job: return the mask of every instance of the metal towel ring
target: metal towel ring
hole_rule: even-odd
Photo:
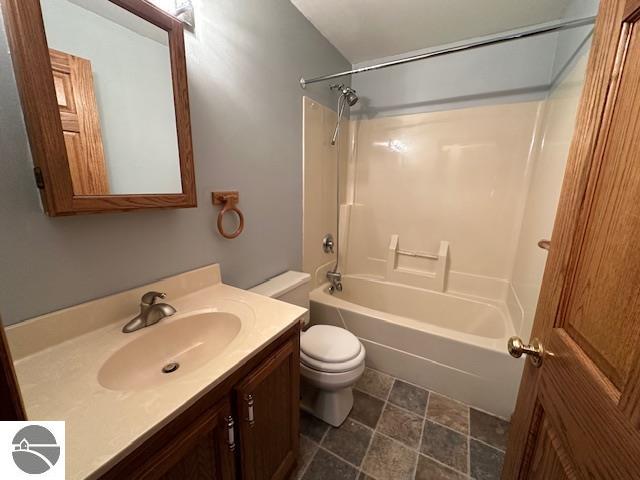
[[[213,192],[212,196],[214,205],[223,205],[223,207],[220,211],[217,218],[217,227],[220,233],[224,238],[233,239],[239,236],[242,232],[244,228],[244,215],[236,205],[239,200],[239,193],[234,191],[231,192]],[[238,217],[239,224],[236,230],[231,233],[225,232],[223,225],[223,216],[229,212],[235,212]]]

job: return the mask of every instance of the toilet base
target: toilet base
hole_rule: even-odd
[[[321,390],[309,384],[303,380],[301,383],[301,408],[321,420],[335,427],[339,427],[347,417],[351,410],[354,402],[352,388],[348,387],[332,391]]]

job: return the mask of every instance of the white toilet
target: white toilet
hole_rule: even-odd
[[[353,405],[352,387],[364,372],[365,349],[356,336],[342,328],[326,325],[316,325],[301,333],[300,351],[301,385],[302,396],[301,407],[322,420],[334,426],[339,426],[345,420]],[[305,273],[289,271],[251,289],[250,291],[304,307],[309,309],[310,275]]]

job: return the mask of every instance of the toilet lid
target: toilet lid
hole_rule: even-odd
[[[362,346],[357,337],[347,330],[338,327],[326,325],[315,325],[302,333],[300,342],[301,352],[304,356],[322,363],[343,363],[353,359],[361,353]]]
[[[361,346],[359,354],[355,357],[345,362],[337,363],[324,362],[311,358],[301,351],[300,353],[301,367],[305,367],[322,373],[337,374],[355,371],[364,364],[366,352],[364,346]],[[304,368],[302,368],[302,373],[304,377]]]

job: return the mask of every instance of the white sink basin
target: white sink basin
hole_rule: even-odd
[[[163,319],[158,323],[130,335],[140,335],[136,339],[128,343],[115,352],[107,359],[98,372],[98,381],[104,387],[111,390],[126,391],[145,389],[167,382],[196,370],[223,352],[226,348],[238,336],[243,322],[239,317],[231,313],[212,310],[205,310]],[[170,371],[165,373],[162,368]]]

